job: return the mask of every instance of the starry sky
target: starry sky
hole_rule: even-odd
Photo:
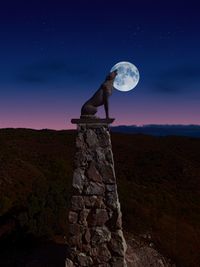
[[[198,1],[160,0],[142,0],[138,1],[130,0],[53,0],[27,0],[7,0],[0,2],[0,128],[10,127],[19,128],[17,127],[40,129],[48,128],[53,129],[67,129],[76,127],[70,123],[71,118],[79,118],[82,104],[97,90],[114,64],[120,61],[130,61],[138,67],[141,79],[137,87],[129,92],[114,91],[110,99],[110,116],[116,118],[114,125],[173,124],[200,124],[200,33],[199,29],[200,21]],[[103,107],[97,115],[104,117]]]

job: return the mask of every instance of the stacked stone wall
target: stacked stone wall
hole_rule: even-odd
[[[117,186],[114,168],[113,156],[110,135],[108,125],[94,124],[79,124],[77,129],[76,146],[76,151],[74,163],[74,168],[71,200],[68,218],[68,241],[70,252],[66,261],[66,267],[80,266],[119,267],[126,267],[125,259],[126,245],[122,230],[122,217],[117,190]]]

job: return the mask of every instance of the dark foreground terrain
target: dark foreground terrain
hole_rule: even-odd
[[[172,259],[178,267],[200,267],[200,145],[200,139],[184,137],[156,137],[145,135],[137,135],[113,133],[112,140],[119,194],[123,215],[123,224],[126,231],[146,239],[164,255]],[[39,131],[27,129],[0,129],[0,266],[24,266],[27,259],[34,266],[35,255],[40,256],[45,260],[51,257],[51,263],[47,266],[62,266],[62,262],[57,261],[65,257],[66,249],[64,242],[64,237],[67,231],[66,219],[71,187],[75,135],[75,131],[59,131],[43,130]]]

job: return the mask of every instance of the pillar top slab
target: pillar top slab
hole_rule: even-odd
[[[80,124],[95,125],[93,124],[98,125],[107,125],[113,123],[115,119],[113,118],[104,119],[96,118],[81,118],[77,119],[72,119],[71,122],[73,124]]]

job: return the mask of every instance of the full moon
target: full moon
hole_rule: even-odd
[[[112,67],[111,72],[115,70],[119,71],[118,72],[117,76],[115,78],[113,85],[115,89],[125,92],[125,91],[129,91],[135,88],[139,81],[140,77],[139,72],[136,66],[133,64],[129,62],[120,62],[118,63]]]

